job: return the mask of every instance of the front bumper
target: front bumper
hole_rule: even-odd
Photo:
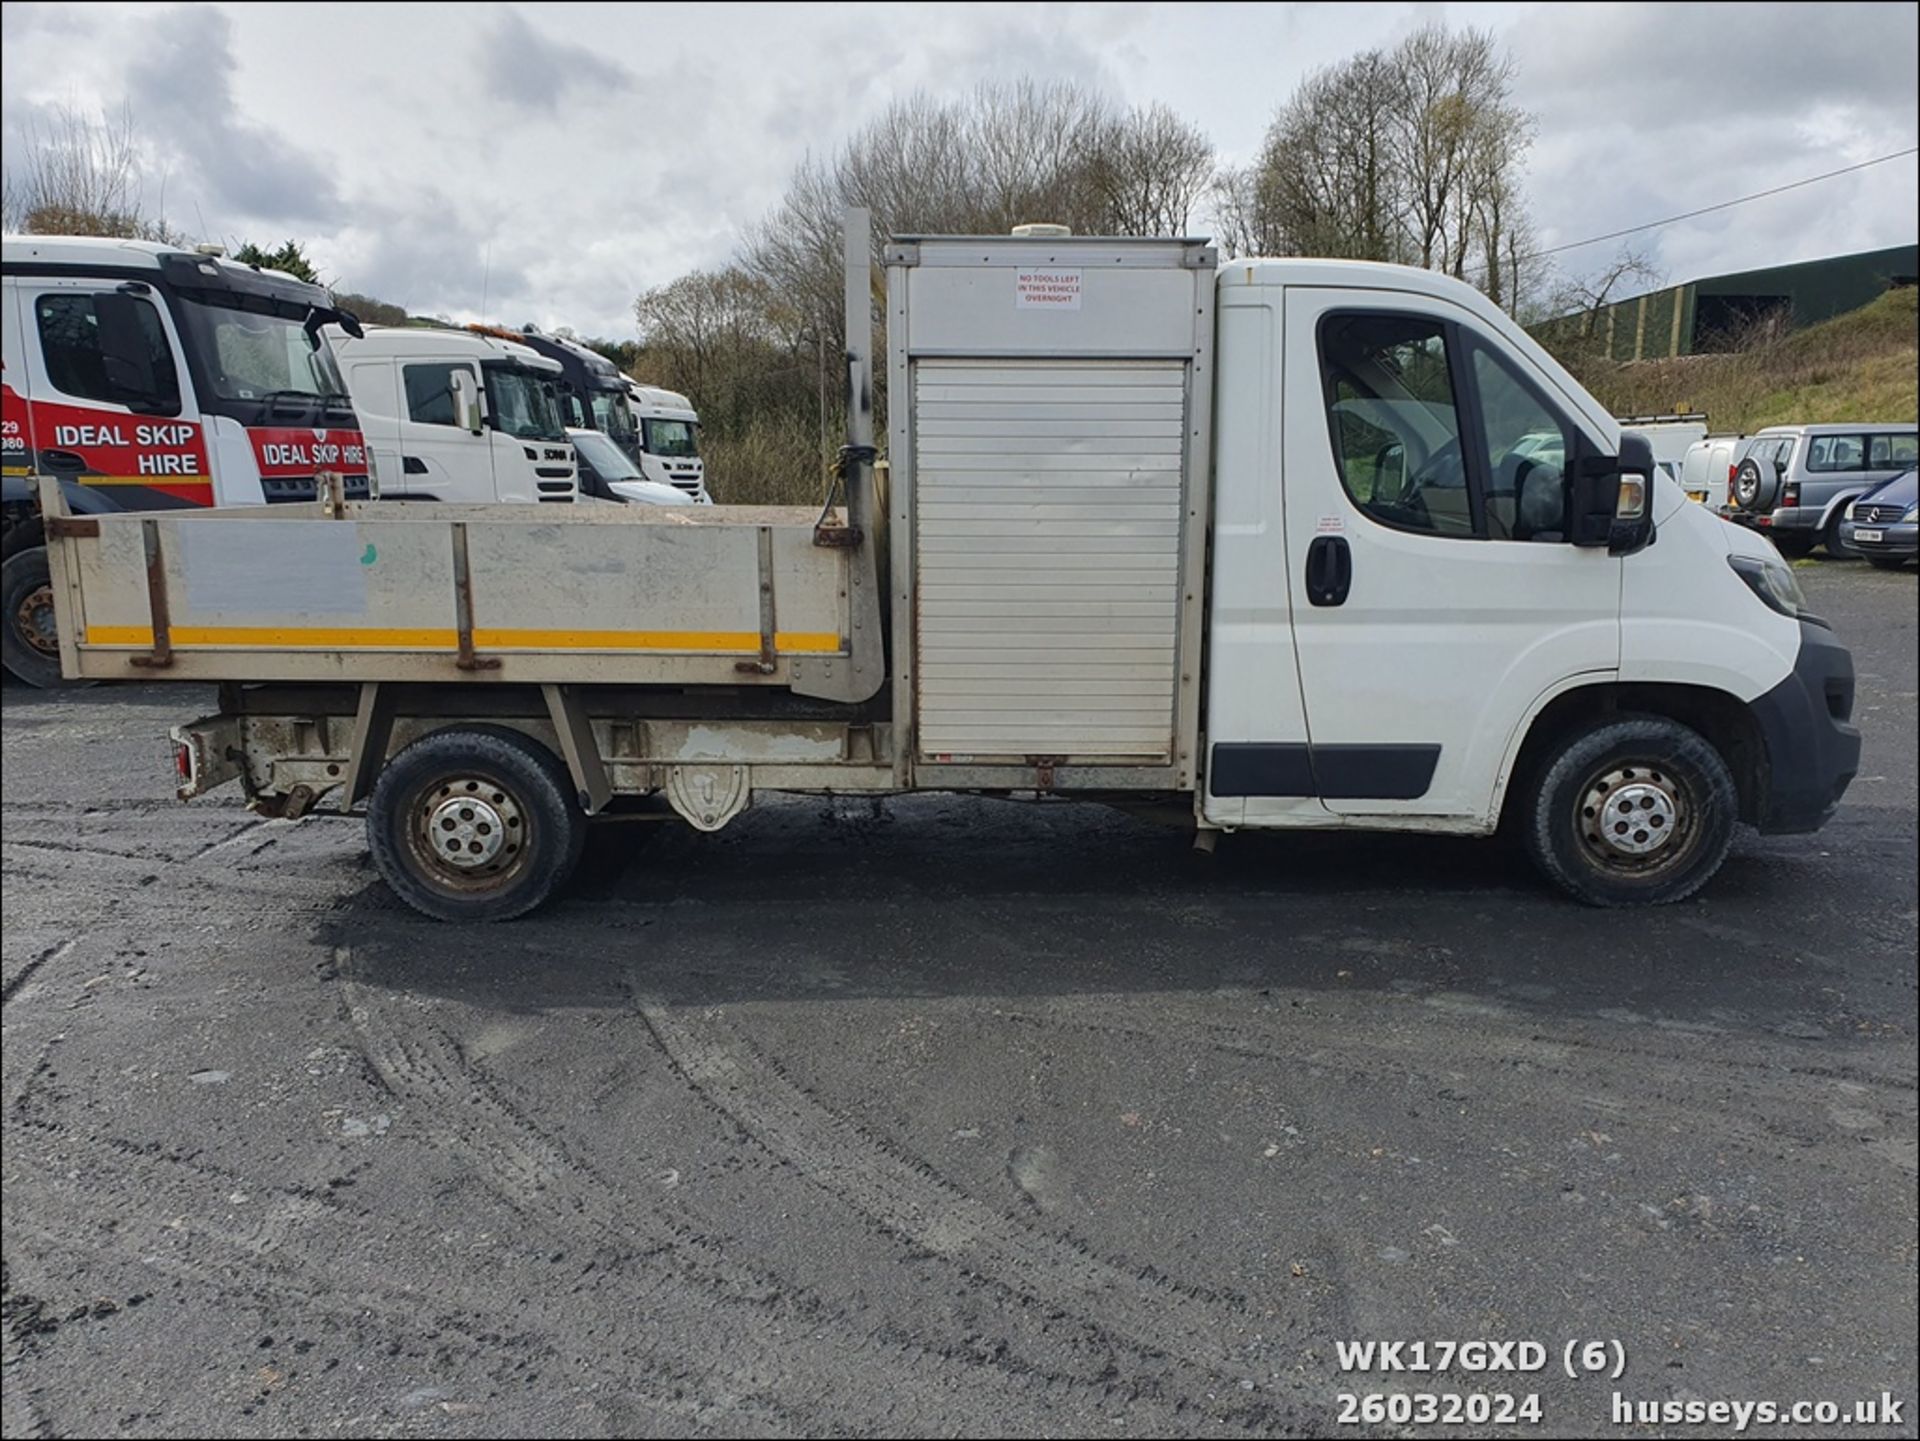
[[[1831,817],[1858,769],[1861,744],[1860,730],[1850,723],[1856,682],[1850,653],[1825,626],[1802,619],[1800,647],[1792,673],[1751,704],[1767,750],[1767,788],[1755,823],[1763,834],[1794,834],[1815,831]]]
[[[1857,527],[1853,521],[1843,521],[1839,531],[1844,545],[1864,555],[1875,557],[1914,557],[1920,553],[1920,525],[1913,522]],[[1855,531],[1860,528],[1880,532],[1881,540],[1860,542]]]

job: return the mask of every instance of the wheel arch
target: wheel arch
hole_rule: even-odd
[[[1739,798],[1739,820],[1754,825],[1760,819],[1770,787],[1770,759],[1762,731],[1751,707],[1732,693],[1711,687],[1674,682],[1602,681],[1575,685],[1544,699],[1516,739],[1500,778],[1500,792],[1495,798],[1495,814],[1503,820],[1560,741],[1600,723],[1631,714],[1656,715],[1690,727],[1715,748],[1732,773]]]

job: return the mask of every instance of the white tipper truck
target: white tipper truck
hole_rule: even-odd
[[[1185,805],[1202,842],[1237,828],[1366,828],[1487,835],[1508,819],[1545,875],[1577,898],[1603,906],[1671,901],[1697,891],[1721,865],[1737,823],[1807,832],[1831,815],[1858,763],[1851,659],[1768,545],[1686,500],[1631,437],[1507,316],[1469,287],[1421,269],[1305,259],[1219,262],[1201,239],[900,236],[885,250],[891,467],[882,486],[873,465],[866,215],[848,224],[849,443],[842,456],[846,503],[823,508],[400,506],[328,498],[303,509],[50,519],[62,662],[70,674],[221,682],[218,712],[173,731],[181,797],[236,781],[266,815],[365,806],[370,850],[385,881],[423,913],[450,920],[515,917],[548,899],[576,863],[588,819],[620,798],[650,797],[704,831],[727,825],[759,792],[1052,794]]]

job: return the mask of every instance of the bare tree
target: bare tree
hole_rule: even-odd
[[[1419,264],[1471,281],[1509,308],[1535,278],[1524,264],[1528,222],[1521,200],[1520,173],[1533,133],[1533,119],[1511,101],[1512,65],[1488,32],[1428,26],[1388,51],[1367,51],[1307,77],[1277,112],[1256,162],[1247,171],[1226,174],[1214,198],[1230,253],[1310,254]]]
[[[142,169],[131,108],[123,104],[118,112],[97,119],[73,105],[63,105],[25,122],[17,165],[9,163],[3,177],[5,229],[29,233],[91,235],[167,240],[178,238],[162,217],[145,212]]]
[[[1610,304],[1621,297],[1619,292],[1631,284],[1657,285],[1663,276],[1644,250],[1627,243],[1605,266],[1584,275],[1564,275],[1554,287],[1550,304],[1553,314],[1575,323],[1578,334],[1589,339],[1597,334],[1601,318]]]

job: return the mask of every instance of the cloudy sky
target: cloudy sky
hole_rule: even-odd
[[[1437,19],[1493,28],[1517,60],[1519,98],[1539,119],[1528,184],[1544,244],[1564,243],[1768,188],[1916,144],[1916,8],[1910,4],[1574,5],[912,4],[148,5],[5,3],[0,118],[9,169],[35,113],[60,104],[131,106],[149,169],[145,203],[197,238],[303,241],[329,279],[421,312],[560,326],[617,338],[632,334],[631,298],[693,267],[725,261],[807,151],[827,152],[892,99],[919,89],[955,95],[986,79],[1072,77],[1129,102],[1161,99],[1206,130],[1228,162],[1252,156],[1275,106],[1308,71]],[[1645,241],[1668,280],[1915,240],[1916,162],[1912,157],[1649,234]],[[1615,247],[1601,244],[1563,257],[1575,268],[1602,264]]]

